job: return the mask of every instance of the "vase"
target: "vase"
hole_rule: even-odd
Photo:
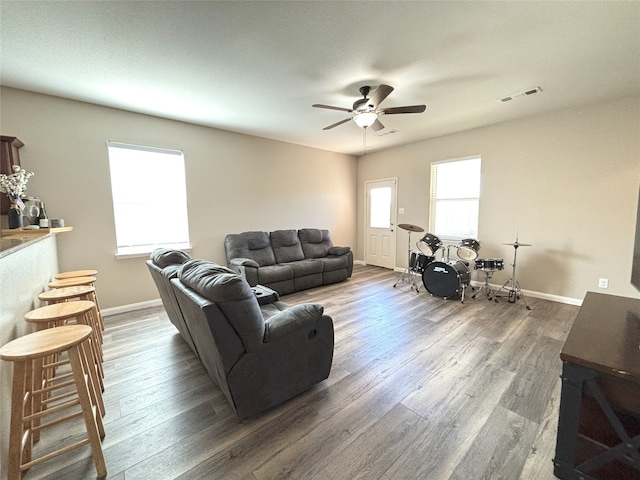
[[[14,229],[23,227],[23,221],[22,212],[16,205],[12,204],[8,211],[8,225],[9,229]]]

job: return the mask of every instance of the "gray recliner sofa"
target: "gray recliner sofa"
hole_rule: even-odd
[[[158,290],[163,305],[169,319],[180,333],[185,341],[197,356],[198,354],[195,344],[187,326],[176,297],[170,282],[171,278],[177,278],[178,271],[183,264],[191,259],[187,253],[177,250],[160,248],[151,253],[150,258],[146,263],[152,278]]]
[[[298,230],[279,230],[271,232],[253,231],[227,235],[224,242],[227,263],[230,268],[244,276],[251,286],[263,285],[272,289],[283,295],[310,288],[344,281],[352,275],[353,267],[353,254],[349,247],[341,247],[333,246],[328,230],[307,228]]]
[[[290,306],[280,301],[276,291],[269,297],[258,298],[255,291],[242,276],[226,267],[203,260],[188,260],[176,267],[166,266],[159,271],[167,277],[179,311],[194,349],[212,379],[220,388],[239,417],[245,418],[273,407],[299,394],[328,377],[333,359],[334,335],[332,318],[324,314],[322,305],[311,303]],[[159,288],[161,297],[170,293]],[[148,263],[154,263],[153,253]],[[183,330],[178,329],[184,338]]]

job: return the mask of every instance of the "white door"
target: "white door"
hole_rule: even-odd
[[[396,262],[396,205],[397,179],[388,179],[366,182],[366,216],[365,239],[365,264],[394,269]]]

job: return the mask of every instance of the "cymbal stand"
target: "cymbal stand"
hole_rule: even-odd
[[[496,270],[487,270],[483,269],[484,277],[485,275],[484,282],[478,291],[474,293],[471,298],[474,299],[478,293],[486,293],[489,300],[494,300],[497,304],[496,293],[491,286],[489,281],[492,277]]]
[[[399,278],[394,284],[393,287],[396,287],[398,283],[404,282],[411,285],[412,291],[415,287],[416,291],[418,291],[419,286],[416,286],[415,279],[415,272],[411,265],[411,229],[408,232],[408,261],[407,266]]]
[[[512,275],[498,291],[494,297],[494,299],[500,297],[508,297],[508,303],[515,303],[520,297],[524,300],[525,304],[527,310],[532,310],[528,304],[525,296],[516,278],[516,264],[517,250],[519,246],[517,239],[515,244],[513,244],[514,248],[514,256]],[[510,285],[507,295],[498,295],[509,283]]]

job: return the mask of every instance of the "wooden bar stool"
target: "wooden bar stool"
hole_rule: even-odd
[[[82,277],[74,277],[63,279],[57,279],[52,281],[47,285],[51,289],[55,289],[66,288],[74,286],[91,286],[95,287],[96,276],[84,276]],[[101,331],[104,331],[104,324],[97,296],[97,293],[94,300],[98,313]]]
[[[100,327],[96,332],[100,342],[103,343],[102,328],[102,323],[100,320],[100,316],[97,305],[97,297],[95,293],[95,287],[87,285],[80,286],[76,286],[52,289],[42,293],[38,296],[38,299],[50,305],[53,304],[73,300],[85,300],[94,302],[96,305],[94,312],[93,312]]]
[[[93,302],[85,301],[77,301],[51,305],[30,311],[25,316],[26,321],[36,325],[36,331],[63,326],[72,321],[92,327],[92,335],[88,342],[86,353],[88,363],[87,370],[92,388],[92,403],[96,405],[101,416],[106,414],[102,393],[104,389],[102,361],[95,336],[98,331],[92,312],[96,310]],[[59,359],[57,353],[43,359],[42,365],[33,371],[33,384],[47,392],[47,387],[53,384],[54,380],[58,382],[65,380],[71,374],[61,375],[57,374],[57,370],[68,363]],[[50,401],[48,395],[44,394],[33,399],[33,409],[37,412],[46,409]],[[36,429],[33,436],[35,442],[39,441],[40,431]]]
[[[79,324],[84,324],[92,327],[93,331],[92,336],[89,343],[91,348],[89,352],[93,355],[101,391],[103,391],[102,377],[104,379],[104,374],[102,366],[103,358],[101,339],[99,332],[99,326],[95,313],[95,303],[87,300],[79,300],[77,301],[56,303],[35,309],[25,314],[25,320],[36,325],[36,330],[39,331],[48,328],[64,325],[72,321]]]
[[[96,276],[99,271],[91,269],[86,270],[79,270],[63,272],[59,273],[55,275],[55,279],[64,279],[76,277]]]
[[[92,334],[92,328],[86,325],[68,325],[42,330],[13,340],[0,348],[0,358],[13,363],[13,372],[9,451],[8,480],[19,480],[23,472],[33,466],[77,447],[89,444],[91,449],[98,476],[106,477],[107,471],[100,440],[105,434],[102,420],[91,398],[92,385],[87,367],[89,363],[86,356],[87,344]],[[64,353],[68,354],[73,380],[65,383],[63,392],[55,397],[60,401],[47,410],[37,410],[33,408],[33,398],[46,394],[53,398],[51,393],[63,387],[59,385],[46,386],[46,390],[33,382],[34,372],[41,368],[45,358]],[[88,438],[33,459],[33,433],[80,416],[83,416]],[[66,411],[68,409],[75,410],[64,416],[42,424],[41,420],[47,415]],[[75,391],[70,393],[65,390],[71,386],[75,387]]]

